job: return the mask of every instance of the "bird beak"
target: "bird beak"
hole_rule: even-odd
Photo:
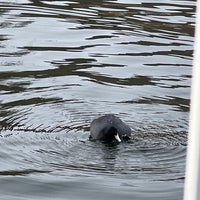
[[[120,139],[118,134],[114,136],[117,141],[120,142],[121,142],[121,139]]]

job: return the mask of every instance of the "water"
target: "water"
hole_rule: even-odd
[[[154,0],[148,0],[88,1],[10,0],[0,2],[0,131],[0,199],[18,200],[27,199],[33,200],[58,199],[131,199],[144,200],[148,199],[177,200],[182,199],[183,192],[189,109],[195,13],[195,0],[165,0],[161,2]],[[111,145],[88,141],[90,124],[93,119],[107,113],[114,113],[129,125],[133,129],[132,140],[116,145]]]

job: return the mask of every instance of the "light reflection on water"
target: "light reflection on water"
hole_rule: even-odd
[[[16,1],[0,3],[0,58],[0,103],[0,137],[0,159],[1,193],[2,199],[104,199],[182,199],[184,175],[189,105],[195,9],[195,1],[177,1],[167,0],[163,2],[139,0],[134,2],[125,0],[115,1],[33,1]],[[131,126],[133,133],[131,141],[116,145],[108,145],[88,140],[90,122],[95,118],[106,113],[113,113],[117,115]]]

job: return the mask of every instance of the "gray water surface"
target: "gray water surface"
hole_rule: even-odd
[[[5,0],[0,2],[0,186],[0,199],[5,200],[34,200],[38,199],[43,200],[51,199],[62,200],[102,199],[169,200],[181,200],[183,193],[190,95],[195,14],[195,0],[164,0],[160,2],[156,0],[97,0],[93,1],[83,0],[74,1],[32,0]],[[119,144],[108,144],[88,141],[90,124],[93,119],[108,113],[112,113],[118,116],[130,126],[133,133],[130,141]]]

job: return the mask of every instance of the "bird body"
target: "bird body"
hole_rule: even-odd
[[[131,128],[120,119],[114,115],[112,114],[108,114],[92,121],[90,129],[90,139],[95,140],[102,140],[110,142],[110,141],[115,140],[121,141],[121,139],[129,139],[131,136]]]

